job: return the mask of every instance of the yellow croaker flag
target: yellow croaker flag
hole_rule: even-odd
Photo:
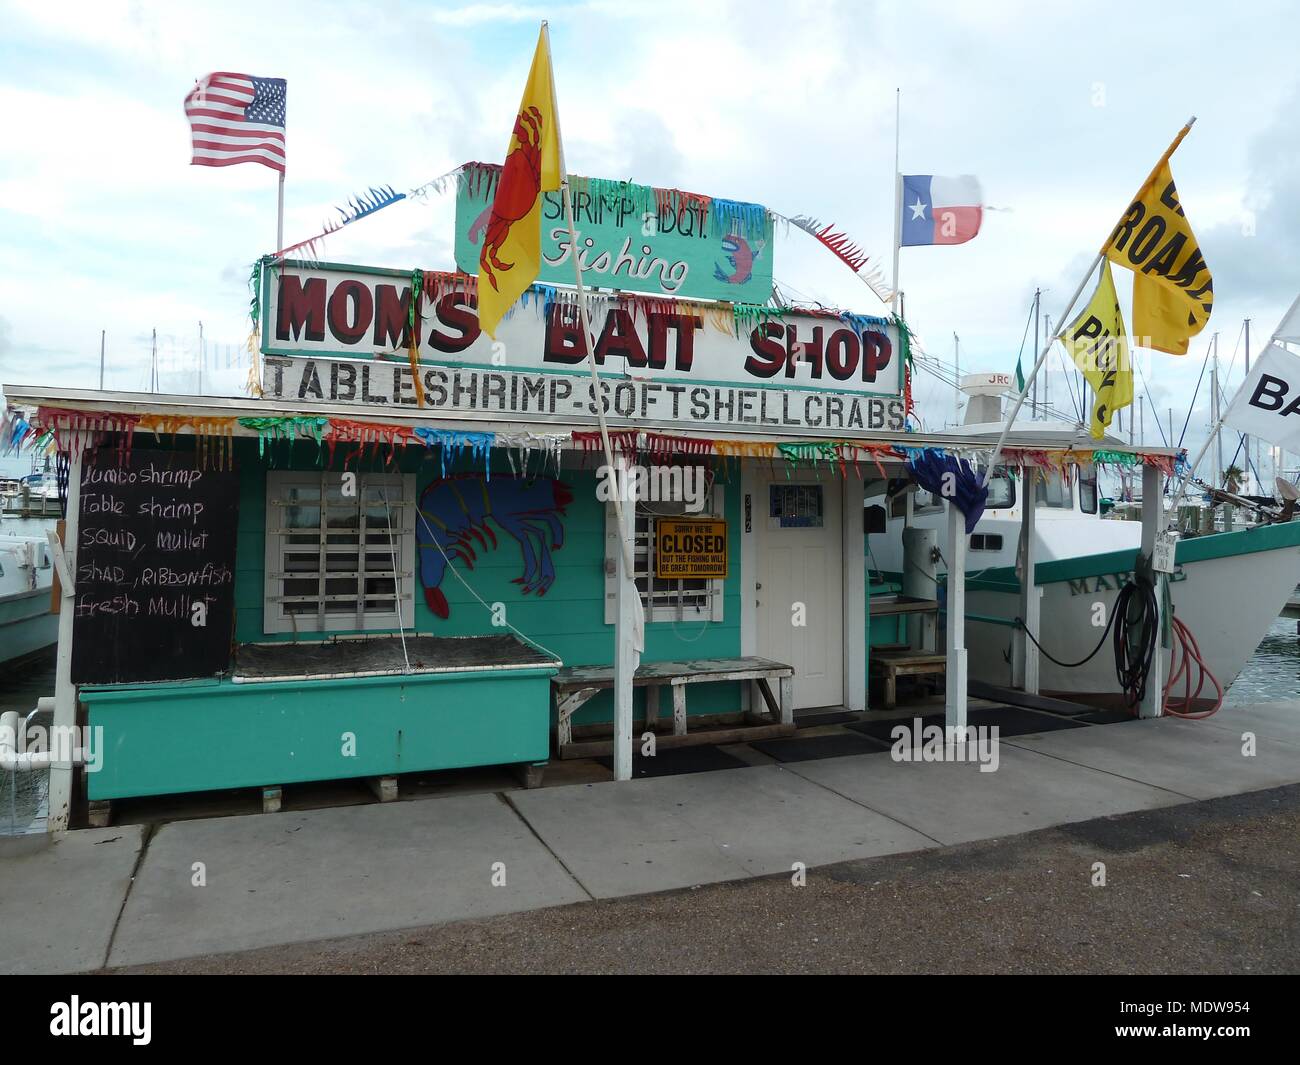
[[[492,337],[505,314],[538,277],[541,262],[540,241],[543,193],[561,188],[561,152],[547,31],[542,28],[497,187],[481,248],[478,290],[478,311],[481,327]]]
[[[1132,404],[1134,395],[1132,368],[1126,335],[1109,262],[1103,259],[1098,284],[1088,305],[1059,336],[1070,356],[1083,373],[1095,395],[1089,424],[1093,439],[1101,439],[1116,410]]]
[[[1181,204],[1168,161],[1190,127],[1184,127],[1134,198],[1102,250],[1109,260],[1133,271],[1133,334],[1141,345],[1176,355],[1187,354],[1190,338],[1201,331],[1210,317],[1213,303],[1212,277]]]

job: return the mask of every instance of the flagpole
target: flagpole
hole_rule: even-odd
[[[1049,336],[1006,419],[996,445],[981,481],[981,488],[987,485],[1000,457],[1010,430],[1025,400],[1026,396],[1052,349],[1054,338]],[[1067,322],[1073,309],[1089,280],[1105,258],[1106,247],[1123,217],[1123,212],[1111,229],[1111,233],[1093,260],[1062,313],[1057,316],[1058,323]],[[1146,188],[1179,145],[1197,119],[1192,115],[1139,187],[1138,196]]]
[[[278,180],[277,209],[277,235],[275,249],[278,251],[284,248],[283,232],[285,173],[281,169]]]
[[[600,387],[600,379],[595,360],[595,340],[592,330],[578,247],[569,179],[565,157],[554,77],[548,22],[543,19],[542,32],[545,38],[560,167],[562,201],[566,225],[568,229],[570,256],[574,265],[580,319],[593,389],[593,405],[596,411],[606,465],[612,479],[615,468]],[[620,531],[619,540],[626,572],[630,575],[634,574],[634,562],[622,537],[623,517],[620,496],[623,485],[616,485],[617,490],[612,493],[616,519]]]
[[[902,180],[900,168],[900,132],[901,110],[901,88],[896,88],[895,158],[894,183],[894,243],[893,241],[891,312],[897,316],[899,307],[899,271],[901,240]]]
[[[1219,418],[1186,473],[1181,479],[1171,505],[1166,513],[1176,513],[1184,495],[1188,484],[1194,477],[1197,469],[1225,424],[1227,415],[1236,397],[1235,393],[1225,406],[1221,404]],[[1266,351],[1277,342],[1277,335],[1287,319],[1284,315],[1264,349]],[[1249,456],[1247,453],[1247,476],[1250,472]],[[1245,387],[1245,378],[1238,391]],[[1259,487],[1263,490],[1262,482]],[[1242,438],[1247,438],[1245,433]]]

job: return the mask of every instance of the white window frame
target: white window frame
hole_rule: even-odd
[[[356,604],[351,610],[328,610],[329,596],[316,596],[320,608],[314,613],[286,613],[282,582],[288,575],[283,564],[286,536],[320,534],[320,528],[287,528],[283,520],[286,487],[318,487],[320,503],[335,507],[349,505],[353,497],[341,497],[343,474],[338,471],[270,471],[266,472],[266,497],[263,626],[264,633],[318,633],[364,631],[388,631],[413,627],[416,509],[415,478],[413,474],[356,472],[356,503],[359,513],[355,545],[320,543],[318,554],[322,562],[326,554],[358,556],[358,564],[353,570],[328,572],[330,579],[395,576],[392,561],[385,569],[362,569],[360,557],[366,546],[366,533],[384,533],[386,541],[380,551],[396,554],[396,586],[401,606],[399,619],[396,602],[383,609],[364,609],[365,598],[378,598],[361,594],[338,598]],[[389,491],[388,506],[394,542],[387,542],[387,522],[377,527],[367,527],[365,502],[368,492],[380,487]],[[313,571],[292,573],[294,579],[316,576],[323,594],[324,565]],[[376,553],[376,545],[370,544],[370,553]],[[335,535],[351,535],[341,531]]]
[[[650,511],[650,524],[645,534],[635,535],[634,554],[635,577],[646,579],[647,589],[640,595],[647,623],[705,621],[720,622],[724,620],[724,579],[707,580],[708,606],[673,600],[674,592],[663,585],[680,585],[679,581],[654,578],[653,541],[653,522],[656,517],[712,517],[721,518],[725,516],[725,489],[715,483],[710,486],[703,508],[697,512],[686,511],[683,504],[656,502],[637,504],[639,512]],[[614,625],[616,618],[616,577],[615,562],[618,545],[617,520],[613,503],[609,501],[606,505],[605,599],[604,621],[606,625]],[[686,594],[693,596],[700,594],[694,591]]]

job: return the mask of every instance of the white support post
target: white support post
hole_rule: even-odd
[[[1141,558],[1148,561],[1153,557],[1157,537],[1163,531],[1165,513],[1162,495],[1162,475],[1159,469],[1147,464],[1143,468]],[[1145,694],[1139,708],[1139,718],[1154,718],[1162,716],[1166,650],[1158,637],[1146,681]],[[1168,575],[1155,573],[1156,617],[1157,632],[1163,628],[1161,615]]]
[[[1036,548],[1036,468],[1022,466],[1020,481],[1022,492],[1022,515],[1018,553],[1020,588],[1019,616],[1024,620],[1025,628],[1015,633],[1015,683],[1026,693],[1037,694],[1039,690],[1039,670],[1040,662],[1038,650],[1025,631],[1041,640],[1040,617],[1041,593],[1035,582]]]
[[[953,501],[949,499],[946,554],[947,568],[946,594],[947,600],[946,627],[946,724],[948,728],[965,727],[967,723],[967,651],[964,644],[965,626],[965,592],[967,537],[965,530],[965,517]]]
[[[629,571],[628,560],[634,557],[633,507],[623,506],[617,510],[619,539],[618,549],[615,553],[616,578],[616,610],[614,664],[614,769],[616,780],[632,780],[633,722],[633,678],[640,661],[634,646],[634,601],[638,595],[633,572]],[[629,461],[624,454],[615,457],[618,491],[623,492],[630,476]]]
[[[79,532],[80,485],[82,477],[82,451],[76,433],[71,433],[74,443],[70,453],[61,573],[66,573],[72,580],[61,579],[61,594],[56,662],[55,703],[52,733],[56,737],[70,737],[76,724],[77,701],[76,690],[71,678],[71,667],[75,602],[76,548]],[[48,832],[59,837],[68,831],[71,804],[73,766],[71,755],[74,744],[63,742],[59,746],[68,759],[52,762],[49,774],[48,811]]]

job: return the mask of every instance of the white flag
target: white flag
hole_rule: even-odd
[[[1276,334],[1278,340],[1295,343],[1300,343],[1300,296],[1298,296],[1279,327]]]
[[[1231,403],[1224,417],[1225,423],[1240,431],[1263,439],[1289,450],[1300,450],[1300,357],[1275,344],[1271,344],[1263,353]]]

